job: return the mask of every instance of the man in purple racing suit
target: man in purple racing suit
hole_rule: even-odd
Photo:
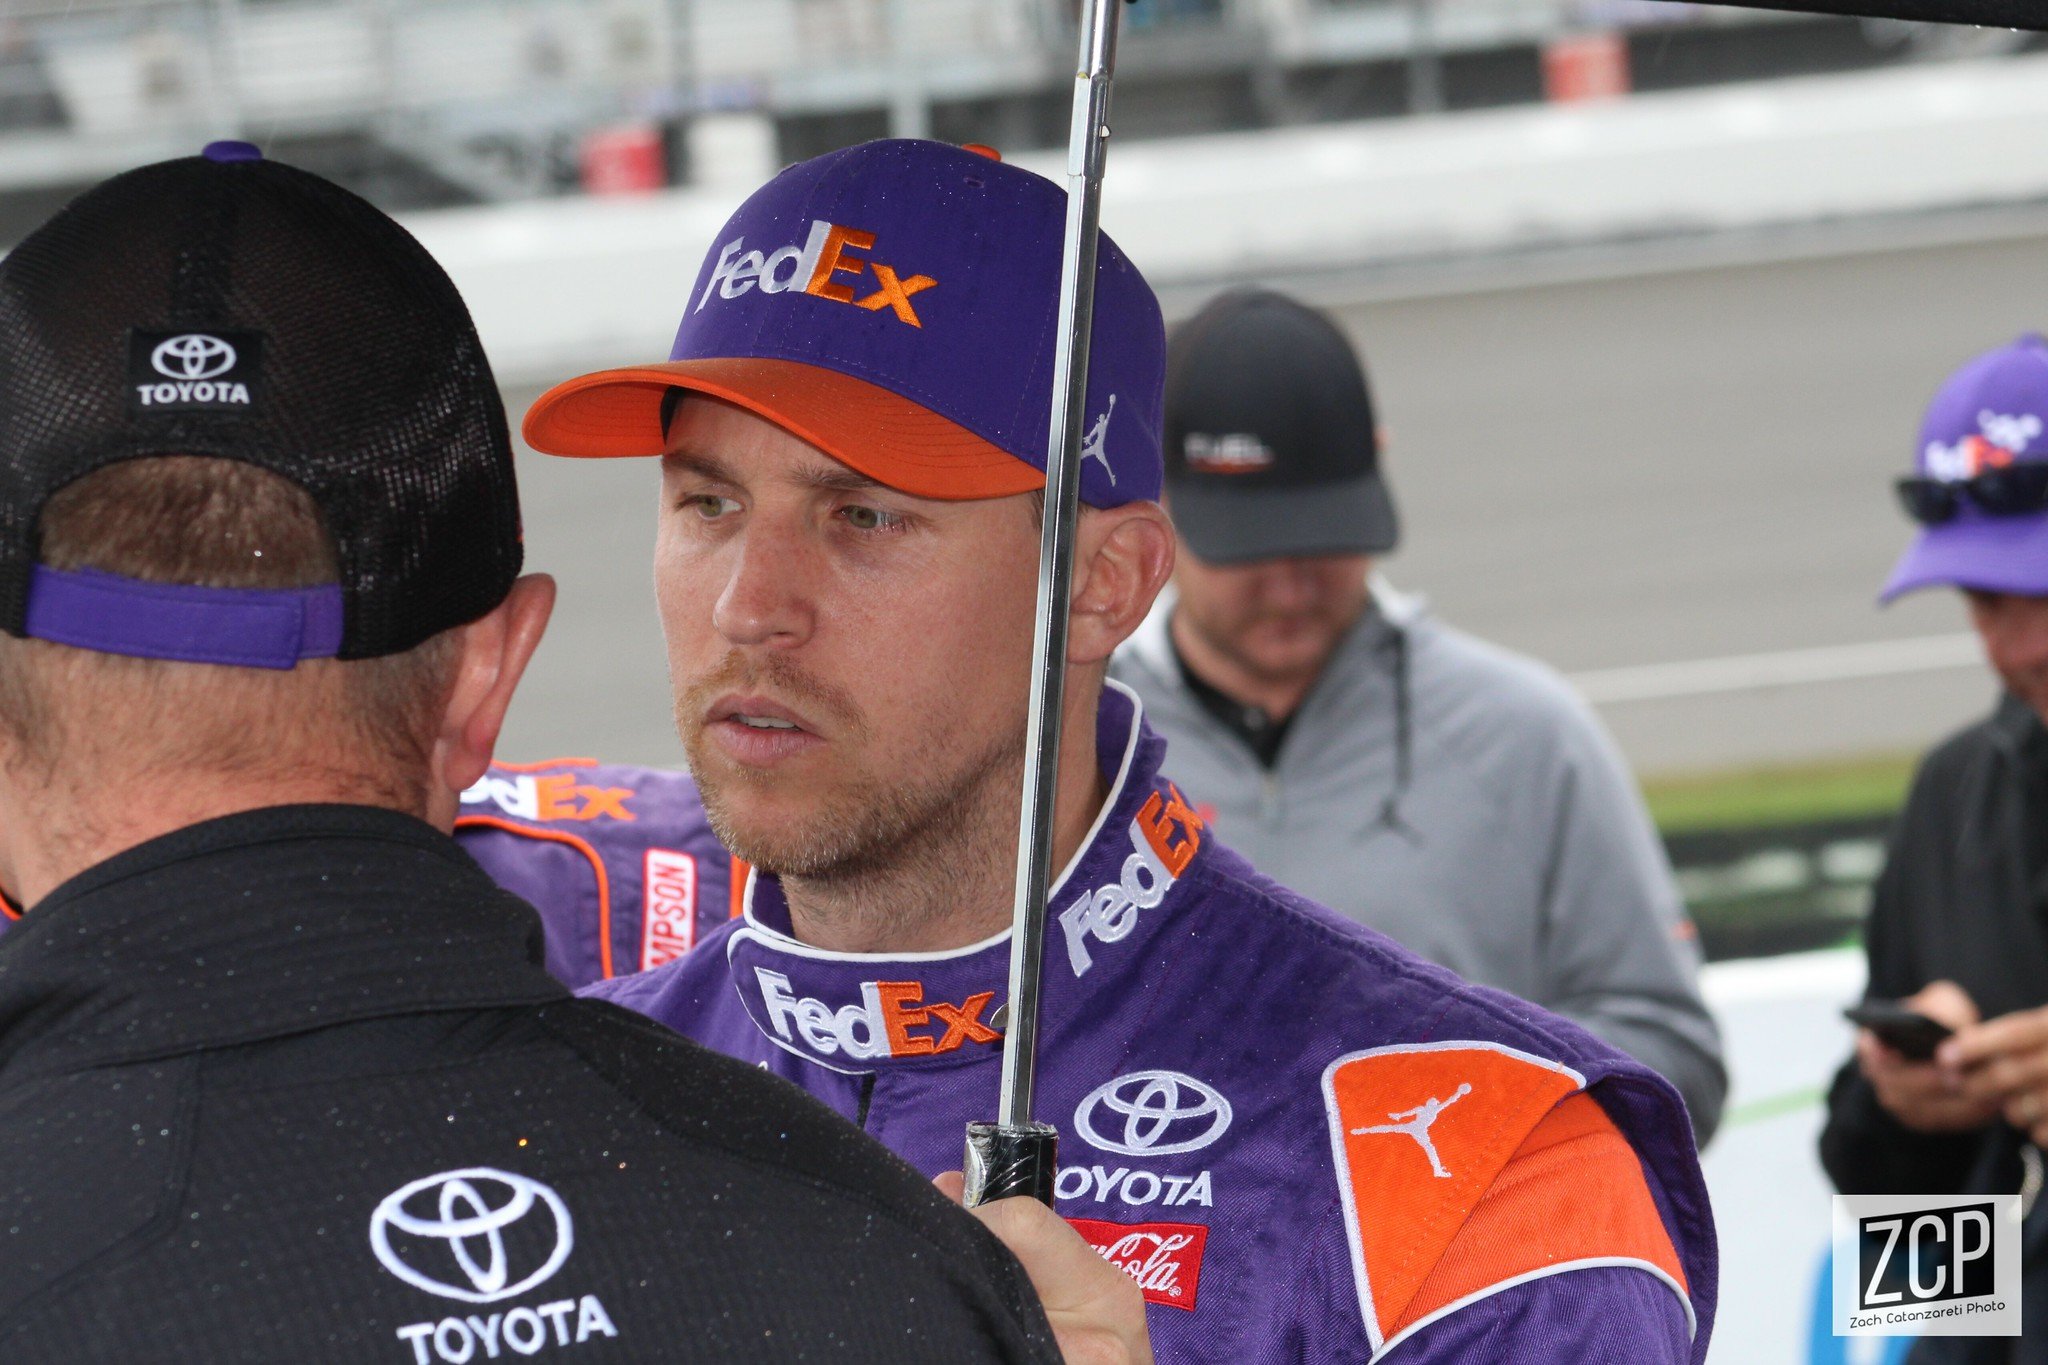
[[[547,970],[572,988],[649,969],[679,957],[712,929],[738,913],[745,871],[717,841],[688,774],[606,765],[581,757],[537,763],[494,763],[484,778],[464,792],[454,831],[458,841],[493,877],[540,908],[545,933]]]
[[[681,955],[718,925],[738,914],[746,869],[716,840],[691,777],[684,773],[605,765],[581,757],[537,763],[493,762],[485,777],[463,792],[454,831],[457,842],[498,882],[522,895],[541,912],[547,971],[572,989],[659,966]],[[0,888],[0,936],[19,918],[21,912]]]
[[[694,280],[670,361],[581,377],[551,390],[527,415],[528,443],[557,455],[663,457],[656,578],[682,735],[704,809],[723,844],[752,865],[743,910],[667,964],[590,989],[800,1085],[933,1177],[959,1166],[965,1124],[996,1112],[1011,902],[1064,197],[1055,185],[975,149],[893,140],[840,151],[788,169],[739,208]],[[1038,1115],[1062,1128],[1057,1210],[1144,1290],[1157,1358],[1170,1362],[1700,1362],[1707,1348],[1717,1285],[1712,1219],[1682,1104],[1664,1080],[1563,1019],[1455,977],[1263,878],[1204,829],[1198,800],[1160,777],[1162,749],[1129,693],[1103,680],[1109,654],[1141,621],[1171,570],[1172,534],[1158,504],[1164,337],[1156,300],[1107,237],[1100,244],[1055,840],[1057,862],[1042,1000]]]

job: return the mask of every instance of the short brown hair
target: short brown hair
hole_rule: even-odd
[[[0,730],[22,760],[69,783],[140,773],[162,776],[186,772],[241,779],[318,772],[335,778],[337,800],[358,797],[409,810],[424,809],[430,747],[452,677],[456,637],[449,631],[399,655],[359,661],[310,660],[289,671],[183,663],[119,656],[0,634]],[[40,560],[56,569],[94,569],[150,581],[232,588],[302,587],[338,579],[334,542],[311,496],[283,477],[239,461],[169,455],[118,463],[81,478],[51,496],[39,520]]]

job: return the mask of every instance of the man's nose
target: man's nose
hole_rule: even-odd
[[[1268,606],[1285,610],[1299,610],[1313,604],[1318,598],[1319,580],[1310,566],[1297,559],[1278,559],[1265,566],[1260,586],[1262,597]]]
[[[763,520],[757,520],[735,541],[729,572],[714,606],[713,624],[723,638],[735,646],[788,648],[808,640],[816,622],[812,575],[816,554],[796,536],[783,532]]]

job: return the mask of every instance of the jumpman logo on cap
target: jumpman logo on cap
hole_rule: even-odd
[[[1388,1118],[1399,1122],[1351,1129],[1352,1135],[1391,1133],[1405,1134],[1416,1140],[1426,1155],[1437,1178],[1449,1178],[1452,1174],[1442,1164],[1429,1131],[1441,1112],[1471,1092],[1470,1083],[1462,1083],[1448,1099],[1429,1098],[1417,1107],[1408,1110],[1388,1112]]]
[[[1108,406],[1085,436],[1082,445],[1082,460],[1095,459],[1099,461],[1113,486],[1117,483],[1114,471],[1109,462],[1106,451],[1106,432],[1116,404],[1116,395],[1111,393]]]

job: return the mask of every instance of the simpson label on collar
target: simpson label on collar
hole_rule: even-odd
[[[645,852],[643,862],[643,928],[640,968],[646,971],[680,956],[694,945],[696,929],[697,865],[695,857],[686,852],[651,847]]]

